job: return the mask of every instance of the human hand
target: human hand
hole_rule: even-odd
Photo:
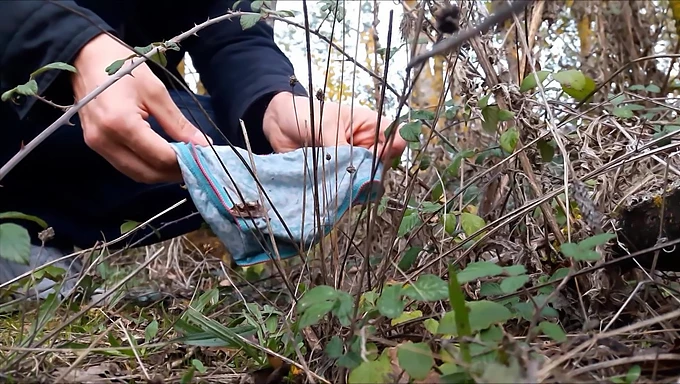
[[[184,142],[192,142],[198,145],[208,145],[204,135],[188,121],[174,103],[164,85],[144,62],[132,71],[132,76],[124,76],[81,109],[79,111],[85,141],[88,146],[102,156],[118,170],[138,182],[152,183],[176,181],[181,181],[181,173],[175,152],[167,141],[151,129],[147,119],[151,114],[172,139]],[[104,69],[115,61],[130,55],[130,51],[106,34],[101,34],[93,39],[81,49],[74,62],[77,73],[72,76],[72,84],[75,97],[80,100],[109,78]]]
[[[323,102],[323,121],[319,124],[321,113],[321,104],[318,100],[314,100],[314,108],[315,132],[317,136],[315,142],[316,146],[327,146],[352,145],[366,148],[372,151],[377,145],[377,152],[384,164],[388,163],[403,152],[406,146],[406,141],[396,132],[392,144],[388,146],[384,132],[391,123],[390,119],[383,116],[376,141],[376,127],[378,114],[369,108],[362,106],[355,106],[353,116],[351,107],[333,102]],[[296,96],[289,92],[281,92],[274,96],[265,112],[263,120],[263,127],[264,133],[275,152],[287,152],[312,145],[312,133],[310,121],[310,105],[308,97]],[[323,130],[318,129],[323,126]]]

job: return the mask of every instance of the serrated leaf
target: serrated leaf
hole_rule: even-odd
[[[537,143],[538,148],[543,162],[550,162],[554,159],[555,150],[554,146],[548,141],[544,140],[539,140]]]
[[[583,240],[579,242],[578,246],[583,249],[593,249],[597,246],[606,244],[607,242],[616,237],[616,235],[609,233],[602,233],[590,237]]]
[[[495,133],[498,127],[499,119],[498,113],[499,109],[497,106],[486,106],[482,111],[482,115],[483,119],[482,126],[485,131],[489,133]]]
[[[500,285],[501,289],[504,294],[514,293],[521,288],[528,282],[530,277],[527,275],[521,275],[517,276],[513,276],[505,278],[501,281]]]
[[[566,334],[562,328],[557,324],[547,321],[542,321],[539,325],[540,330],[547,336],[554,340],[558,342],[563,342],[567,340]]]
[[[261,0],[255,0],[251,2],[251,9],[256,12],[259,12],[261,7],[262,7],[263,1]]]
[[[134,221],[125,221],[122,225],[121,223],[120,230],[121,234],[124,234],[133,230],[141,223]]]
[[[404,140],[408,142],[420,142],[420,136],[422,128],[422,123],[418,121],[414,121],[405,124],[399,129],[399,133]]]
[[[27,83],[20,85],[15,88],[15,92],[22,95],[29,96],[33,96],[37,94],[38,92],[38,85],[36,81],[32,79],[27,82]]]
[[[485,220],[476,215],[467,212],[463,212],[460,216],[460,220],[461,226],[466,235],[470,236],[486,226]]]
[[[399,345],[397,348],[397,356],[400,367],[406,371],[412,379],[422,380],[427,377],[434,363],[434,359],[429,346],[425,343],[414,343],[409,341]]]
[[[30,251],[30,236],[28,231],[22,226],[12,223],[4,223],[0,225],[0,257],[13,262],[26,265],[29,263]]]
[[[403,313],[405,303],[401,297],[402,289],[402,284],[395,284],[393,285],[384,286],[382,293],[378,299],[376,304],[379,312],[384,316],[391,319],[397,318],[399,316]]]
[[[297,302],[296,309],[299,314],[307,310],[311,307],[324,302],[329,302],[333,303],[338,296],[338,291],[332,287],[325,285],[320,285],[315,287],[304,293],[300,300]]]
[[[513,153],[517,144],[519,140],[519,131],[514,127],[507,130],[501,135],[500,140],[500,145],[503,150],[508,153]]]
[[[436,275],[429,274],[425,274],[419,276],[416,282],[402,289],[402,293],[406,296],[414,300],[423,301],[434,301],[443,300],[448,297],[448,284]]]
[[[259,14],[245,14],[240,17],[240,24],[242,28],[242,30],[245,30],[254,26],[263,17]]]
[[[553,74],[553,78],[562,85],[563,88],[570,88],[577,91],[582,91],[586,85],[586,77],[581,71],[577,70],[565,70]]]
[[[534,88],[538,85],[536,81],[536,76],[532,73],[531,73],[525,77],[521,83],[520,88],[520,92],[525,92]],[[536,73],[541,83],[545,80],[550,73],[550,71],[537,71]]]
[[[121,59],[115,61],[106,68],[105,70],[108,75],[113,75],[121,69],[127,59]]]
[[[325,351],[328,357],[332,359],[336,359],[340,358],[343,354],[343,345],[342,341],[338,335],[334,335],[331,339],[326,346]]]
[[[461,284],[477,280],[481,278],[487,277],[491,277],[499,275],[503,273],[503,268],[500,266],[494,263],[486,261],[482,261],[478,262],[474,262],[470,263],[462,270],[457,273],[457,277],[460,284]]]
[[[32,79],[40,74],[49,70],[61,70],[68,71],[73,73],[77,72],[76,68],[66,63],[62,62],[54,62],[46,65],[31,73],[30,78]]]
[[[400,260],[397,267],[403,271],[406,271],[410,269],[416,260],[418,255],[422,249],[421,247],[411,247],[404,253]]]
[[[421,224],[422,222],[418,214],[412,212],[411,214],[404,216],[398,230],[398,237],[402,237],[415,228]]]

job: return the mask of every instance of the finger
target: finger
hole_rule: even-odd
[[[400,128],[406,123],[402,123],[395,127],[395,132],[390,134],[390,138],[386,138],[383,134],[383,139],[379,142],[385,144],[382,146],[386,148],[384,152],[378,152],[383,154],[383,159],[391,159],[400,156],[406,148],[408,144],[403,138],[400,133]],[[387,129],[389,127],[389,123],[383,128]]]
[[[133,114],[128,116],[125,120],[120,121],[117,129],[111,132],[115,132],[115,139],[133,153],[156,172],[162,175],[173,176],[180,175],[180,171],[176,153],[168,142],[151,128],[148,122],[142,118],[141,114]]]
[[[181,181],[181,174],[173,174],[160,171],[151,166],[126,146],[113,139],[106,145],[95,150],[116,169],[137,182],[148,183],[154,183],[176,181]]]
[[[192,124],[182,113],[170,96],[165,87],[161,86],[153,88],[145,103],[149,113],[156,119],[166,133],[175,140],[182,142],[205,146],[209,145],[206,136]]]

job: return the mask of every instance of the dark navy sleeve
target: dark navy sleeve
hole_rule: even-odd
[[[59,5],[43,0],[33,0],[29,1],[0,1],[0,92],[4,92],[28,81],[30,73],[47,64],[58,61],[72,63],[80,49],[95,36],[105,31],[114,32],[112,28],[90,10],[80,7],[73,1],[59,1]],[[22,120],[27,115],[37,100],[33,97],[21,97],[15,103],[6,101]],[[58,70],[49,70],[37,76],[38,92],[42,95],[62,72]]]
[[[216,112],[220,112],[217,119],[228,120],[219,122],[239,130],[238,119],[244,119],[253,148],[256,153],[270,152],[271,148],[262,133],[262,121],[264,112],[270,99],[278,92],[288,91],[301,96],[309,96],[304,87],[298,82],[290,83],[295,71],[290,61],[274,42],[273,28],[261,20],[252,27],[243,30],[237,18],[218,23],[201,30],[196,37],[192,37],[182,45],[188,51],[206,89],[210,95]],[[207,16],[213,18],[224,14],[234,7],[235,1],[213,0]],[[235,10],[246,12],[252,12],[250,1],[239,1]]]

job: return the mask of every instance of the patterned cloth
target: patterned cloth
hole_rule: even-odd
[[[183,143],[174,143],[173,147],[176,152],[186,186],[199,212],[228,250],[237,266],[246,266],[264,262],[276,257],[277,251],[282,259],[289,258],[307,250],[328,233],[339,219],[352,205],[378,200],[384,192],[380,179],[383,165],[377,162],[375,176],[371,178],[373,167],[373,153],[365,148],[345,146],[318,148],[303,148],[288,153],[264,155],[252,155],[254,167],[247,151],[227,146],[202,147]],[[319,231],[315,205],[318,206],[323,230]],[[313,152],[317,151],[317,165],[315,173]],[[259,187],[249,168],[253,171],[260,183]]]

